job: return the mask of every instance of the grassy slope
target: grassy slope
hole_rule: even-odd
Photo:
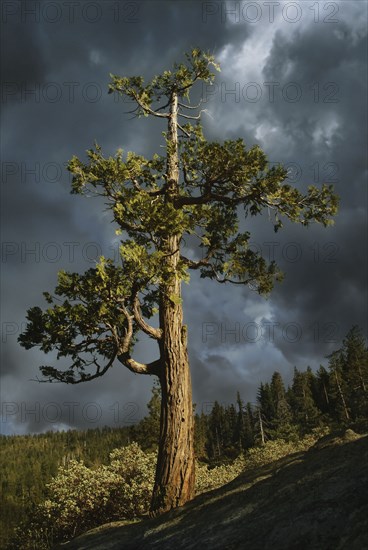
[[[238,550],[244,548],[255,550],[317,549],[322,550],[354,549],[361,550],[368,547],[368,436],[359,436],[348,430],[342,437],[326,436],[307,452],[290,455],[271,464],[245,472],[232,482],[216,490],[199,496],[185,506],[154,519],[148,519],[132,524],[121,522],[105,525],[59,547],[70,550],[144,550],[148,549],[177,550],[185,549]]]

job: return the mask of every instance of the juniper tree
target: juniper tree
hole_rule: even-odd
[[[307,226],[312,220],[328,226],[338,207],[331,186],[309,187],[305,194],[285,183],[287,172],[281,165],[269,167],[266,156],[259,146],[247,148],[242,139],[213,142],[206,141],[200,123],[202,110],[190,103],[190,93],[196,83],[211,83],[219,67],[212,56],[196,48],[187,54],[184,61],[146,83],[141,76],[123,77],[112,75],[109,90],[131,101],[135,115],[157,118],[166,124],[165,153],[148,159],[139,154],[118,150],[115,156],[105,156],[97,143],[88,151],[86,161],[73,156],[67,167],[72,175],[72,193],[103,197],[122,236],[119,264],[102,256],[95,267],[83,273],[60,272],[54,294],[44,293],[50,307],[44,310],[36,306],[27,311],[28,324],[19,341],[27,349],[38,345],[43,352],[57,351],[58,364],[39,367],[45,380],[77,384],[97,379],[107,373],[117,361],[133,372],[158,377],[161,387],[160,442],[151,510],[156,513],[181,505],[194,496],[193,416],[191,380],[187,350],[187,328],[183,323],[182,282],[188,282],[190,270],[198,270],[201,276],[225,284],[249,285],[261,294],[268,293],[281,274],[274,262],[269,263],[250,247],[250,232],[239,230],[240,216],[250,217],[269,210],[276,230],[282,227],[282,217]],[[140,330],[157,342],[157,357],[148,363],[137,362],[132,353]],[[184,252],[185,237],[198,243],[201,253],[190,257]],[[149,319],[156,314],[157,325]]]

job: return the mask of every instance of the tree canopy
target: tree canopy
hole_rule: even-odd
[[[136,116],[153,116],[168,120],[168,132],[164,133],[167,154],[146,158],[133,152],[118,150],[114,156],[104,156],[100,145],[96,143],[87,153],[86,162],[74,156],[67,167],[73,176],[72,193],[88,196],[94,195],[103,197],[122,238],[120,249],[120,266],[102,256],[97,266],[83,274],[61,271],[54,294],[43,293],[50,307],[43,312],[38,306],[28,310],[28,326],[18,340],[27,349],[37,345],[44,353],[56,349],[58,359],[68,358],[69,362],[64,370],[48,365],[41,366],[41,372],[50,381],[73,383],[84,382],[103,375],[117,358],[132,371],[147,374],[158,374],[158,361],[143,365],[131,357],[137,332],[142,331],[159,341],[162,331],[146,322],[159,310],[159,292],[173,277],[188,282],[190,270],[199,270],[201,277],[221,282],[249,285],[263,295],[270,292],[276,279],[281,280],[282,274],[274,261],[269,263],[250,247],[250,231],[239,231],[240,207],[246,219],[267,210],[276,231],[281,228],[283,217],[306,226],[313,221],[329,226],[337,210],[337,200],[331,185],[324,185],[319,189],[311,184],[306,194],[287,184],[287,170],[280,165],[270,166],[265,154],[258,145],[248,148],[242,139],[209,142],[205,139],[200,122],[200,105],[192,106],[189,101],[191,88],[197,81],[212,82],[219,67],[210,54],[194,49],[186,57],[186,61],[145,83],[143,77],[119,77],[112,74],[109,91],[129,98],[135,105],[133,111]],[[175,264],[165,261],[170,253],[167,240],[174,235],[179,236],[180,256]],[[189,258],[182,253],[184,238],[190,235],[197,243],[197,257]],[[181,301],[179,294],[171,293],[167,297],[173,304]],[[173,97],[176,110],[173,120]]]

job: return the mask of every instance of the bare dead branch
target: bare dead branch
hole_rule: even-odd
[[[203,101],[203,99],[202,98],[198,104],[199,105],[194,106],[190,106],[186,104],[179,102],[178,103],[179,106],[190,110],[197,110],[201,105]]]
[[[203,109],[198,113],[199,114],[195,116],[189,115],[187,115],[183,113],[178,112],[178,116],[180,116],[186,119],[195,120],[200,120],[202,111],[203,112],[207,112],[207,109]]]
[[[190,138],[190,133],[188,132],[177,122],[177,126],[186,136],[186,137]]]

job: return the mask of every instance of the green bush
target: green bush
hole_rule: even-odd
[[[121,519],[131,519],[141,515],[148,511],[153,485],[156,457],[155,453],[144,453],[138,444],[134,443],[126,447],[114,450],[110,455],[110,463],[93,470],[85,466],[82,461],[71,460],[68,465],[59,467],[58,474],[47,486],[49,497],[45,502],[35,508],[31,520],[17,529],[15,536],[9,548],[21,548],[25,550],[50,548],[55,541],[64,541],[106,522]]]
[[[241,455],[229,464],[225,464],[211,468],[207,464],[197,463],[196,472],[196,494],[198,494],[214,489],[218,488],[228,483],[237,477],[245,468],[245,458]]]
[[[247,468],[263,466],[293,453],[306,451],[321,437],[329,433],[329,429],[325,427],[325,428],[314,428],[311,433],[296,441],[286,441],[282,439],[267,441],[264,445],[251,448],[245,452],[245,467]]]

